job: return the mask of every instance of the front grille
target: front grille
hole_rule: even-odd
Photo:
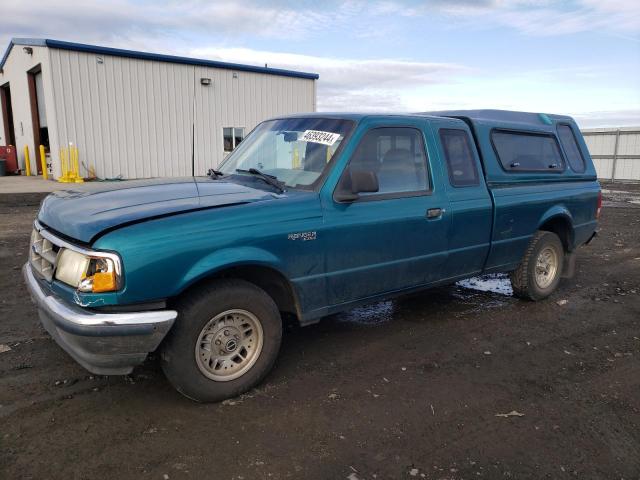
[[[49,282],[52,281],[56,265],[58,253],[61,247],[56,244],[54,239],[48,234],[46,239],[37,228],[33,228],[31,239],[29,259],[30,263],[35,271],[37,273]]]

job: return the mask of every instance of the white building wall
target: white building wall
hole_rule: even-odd
[[[599,178],[621,180],[640,180],[640,127],[627,127],[618,129],[613,128],[587,129],[582,131],[584,138],[594,162]]]
[[[136,178],[191,175],[193,100],[193,66],[94,54],[55,49],[50,49],[56,114],[58,121],[58,140],[61,145],[76,144],[81,162],[81,174],[86,177],[90,168],[99,178]]]
[[[306,79],[271,75],[266,74],[205,67],[196,67],[195,76],[195,165],[195,175],[204,175],[208,169],[216,167],[224,159],[223,142],[223,127],[243,127],[246,135],[260,122],[268,118],[294,113],[315,111],[315,81]],[[207,86],[201,84],[201,78],[211,78],[211,84]]]
[[[55,49],[50,49],[56,115],[58,119],[58,141],[60,145],[75,144],[79,150],[80,160],[100,178],[139,178],[163,176],[181,176],[206,174],[207,169],[217,166],[224,157],[222,127],[244,127],[246,134],[261,121],[269,117],[300,112],[315,111],[315,88],[313,80],[241,71],[236,72],[226,69],[177,64]],[[200,84],[200,78],[211,78],[211,84],[207,86]],[[82,176],[87,176],[86,168],[81,167]]]
[[[3,67],[3,73],[0,73],[0,86],[9,83],[13,113],[14,132],[19,168],[24,170],[25,164],[24,147],[28,146],[29,150],[31,171],[34,175],[37,171],[37,162],[39,162],[39,146],[35,145],[31,111],[31,104],[29,92],[27,72],[37,66],[41,66],[44,91],[44,99],[50,138],[55,130],[55,117],[50,75],[51,71],[50,67],[48,49],[45,47],[31,46],[33,53],[30,55],[24,52],[22,45],[14,45]],[[0,113],[0,145],[7,145],[8,139],[4,138],[5,134],[3,121],[3,117]]]

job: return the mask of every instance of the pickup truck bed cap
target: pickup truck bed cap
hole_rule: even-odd
[[[568,122],[570,123],[574,121],[570,116],[551,114],[490,109],[482,109],[480,110],[448,110],[411,113],[363,112],[326,112],[304,113],[284,116],[279,118],[313,117],[345,119],[358,121],[366,117],[406,117],[457,118],[474,123],[505,124],[544,128],[550,126],[549,120]]]
[[[545,126],[549,125],[549,120],[569,122],[573,121],[572,117],[562,115],[515,111],[488,109],[481,110],[452,110],[424,112],[420,115],[442,117],[450,117],[459,118],[471,121],[473,123],[488,123],[492,124],[501,123],[518,124],[524,126]]]

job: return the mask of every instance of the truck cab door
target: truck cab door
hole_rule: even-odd
[[[440,280],[448,258],[447,241],[450,217],[446,193],[441,187],[441,169],[435,168],[432,161],[437,155],[425,136],[426,123],[423,119],[386,119],[384,123],[361,124],[344,154],[333,180],[329,179],[321,192],[325,222],[323,232],[325,238],[327,295],[329,305],[338,305],[361,300],[378,295],[429,284]],[[338,193],[349,188],[350,172],[358,170],[373,173],[378,181],[378,191],[358,194],[357,199],[340,202]]]
[[[446,273],[449,278],[456,278],[476,275],[483,270],[490,249],[493,212],[493,204],[486,185],[481,164],[474,140],[468,127],[461,119],[431,119],[430,123],[441,161],[446,173],[443,184],[449,203],[451,222],[449,238],[449,260],[446,267]]]

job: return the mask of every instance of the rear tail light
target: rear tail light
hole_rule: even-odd
[[[596,219],[599,219],[600,217],[601,212],[602,208],[602,193],[600,190],[598,193],[597,207],[596,212]]]

